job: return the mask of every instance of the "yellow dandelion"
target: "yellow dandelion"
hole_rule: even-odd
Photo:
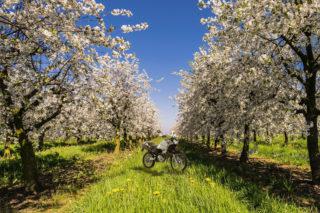
[[[153,195],[157,196],[161,194],[160,193],[159,191],[155,191],[154,190]]]
[[[116,193],[120,191],[120,189],[118,188],[114,188],[116,189],[112,189],[112,193]]]
[[[206,179],[205,177],[205,181],[210,182],[211,182],[211,180],[208,176]]]
[[[133,180],[129,178],[128,177],[127,182],[131,182]]]

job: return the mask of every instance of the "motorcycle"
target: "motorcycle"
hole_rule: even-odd
[[[176,140],[170,141],[172,140],[168,141],[164,141],[165,147],[165,148],[160,149],[159,146],[147,141],[142,144],[142,151],[147,149],[147,151],[143,156],[143,165],[147,168],[152,168],[155,164],[155,162],[165,162],[166,160],[170,160],[170,163],[173,170],[180,171],[184,171],[187,166],[187,159],[185,154],[177,149],[178,141]],[[160,148],[161,146],[163,144],[160,144]]]

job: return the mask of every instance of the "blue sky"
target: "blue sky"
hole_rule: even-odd
[[[206,30],[206,27],[200,24],[199,18],[209,16],[208,11],[202,11],[197,8],[197,0],[112,0],[104,1],[100,0],[99,2],[103,2],[106,6],[107,11],[118,8],[129,9],[134,13],[133,17],[113,17],[107,16],[111,20],[106,20],[107,24],[111,23],[119,29],[122,24],[133,24],[143,22],[147,22],[150,28],[146,31],[122,35],[129,40],[132,45],[131,52],[135,52],[140,61],[140,68],[145,70],[153,80],[152,85],[161,91],[152,93],[152,99],[158,108],[163,132],[168,132],[175,122],[177,111],[175,104],[169,97],[173,97],[177,94],[179,86],[179,78],[171,73],[183,69],[189,69],[188,63],[193,59],[193,53],[197,51],[202,42],[202,37]],[[163,82],[155,83],[159,78],[164,77]]]

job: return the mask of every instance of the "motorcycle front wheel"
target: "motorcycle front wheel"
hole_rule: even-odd
[[[144,154],[143,159],[143,165],[147,168],[152,168],[154,166],[155,162],[154,156],[149,152],[148,152]]]
[[[181,153],[175,153],[177,154],[173,154],[171,158],[171,166],[173,170],[180,171],[180,172],[184,171],[187,166],[187,158],[185,154]]]

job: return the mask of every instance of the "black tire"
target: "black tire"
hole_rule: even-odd
[[[154,166],[155,162],[153,154],[152,154],[149,152],[148,152],[144,154],[143,159],[143,165],[147,168],[152,168]],[[151,160],[152,159],[154,160]]]
[[[172,169],[177,171],[181,171],[181,172],[185,170],[187,166],[187,158],[185,154],[183,153],[175,153],[177,154],[173,154],[173,155],[170,160],[171,160],[171,165]],[[175,167],[178,165],[180,167]]]

